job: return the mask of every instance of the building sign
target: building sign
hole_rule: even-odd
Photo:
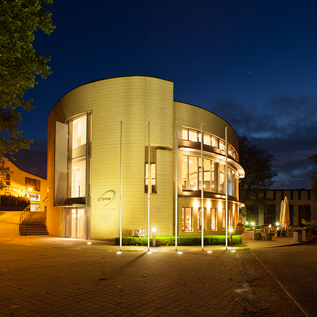
[[[104,202],[104,206],[106,206],[110,204],[114,199],[116,195],[116,192],[113,190],[109,190],[107,191],[99,198],[97,198],[97,201],[101,201]]]

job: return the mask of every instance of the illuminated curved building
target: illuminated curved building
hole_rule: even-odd
[[[201,211],[203,206],[205,234],[224,234],[225,226],[225,172],[226,168],[225,141],[225,130],[227,126],[228,156],[227,162],[228,188],[228,221],[230,227],[235,227],[239,219],[239,179],[245,175],[239,163],[238,148],[238,138],[233,128],[224,120],[211,112],[195,106],[173,100],[173,82],[156,78],[140,76],[132,76],[95,81],[75,88],[60,99],[51,110],[48,122],[48,172],[49,202],[47,217],[48,230],[51,235],[78,238],[101,239],[119,237],[120,219],[120,204],[122,196],[122,221],[123,235],[133,235],[136,229],[148,229],[148,206],[150,206],[150,226],[157,228],[157,235],[175,235],[175,209],[177,204],[177,221],[178,235],[200,235],[202,223]],[[203,194],[201,190],[202,179],[201,156],[203,156]],[[201,131],[203,131],[203,149],[201,145]]]

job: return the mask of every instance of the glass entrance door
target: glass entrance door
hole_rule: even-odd
[[[85,210],[84,208],[80,209],[79,208],[77,209],[68,209],[65,220],[66,222],[66,237],[71,238],[81,238],[85,239],[86,237],[86,219]]]

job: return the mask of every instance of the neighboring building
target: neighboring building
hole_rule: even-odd
[[[123,152],[122,181],[123,235],[133,235],[135,229],[147,229],[148,215],[148,171],[150,171],[150,217],[151,227],[156,227],[158,235],[175,235],[175,182],[177,186],[178,210],[178,235],[199,235],[202,225],[201,208],[204,208],[205,234],[224,234],[225,226],[225,127],[227,127],[228,143],[228,195],[229,225],[235,227],[239,219],[239,178],[244,177],[244,171],[238,162],[238,138],[233,128],[223,119],[208,111],[189,104],[173,101],[173,82],[156,78],[139,76],[132,76],[95,81],[76,88],[65,95],[57,102],[51,111],[48,122],[48,174],[49,200],[47,220],[48,231],[53,235],[67,237],[96,239],[113,238],[119,236],[120,186],[120,178],[121,120],[123,125],[122,144]],[[201,124],[203,124],[204,190],[203,206],[201,206]],[[148,164],[148,127],[150,121],[150,168]],[[175,143],[177,122],[177,145]],[[175,158],[177,148],[177,164]],[[177,165],[177,180],[175,179]]]
[[[18,196],[27,196],[30,200],[30,211],[44,211],[46,210],[48,194],[47,193],[48,188],[46,179],[21,169],[13,162],[6,158],[2,158],[2,166],[9,167],[9,170],[14,173],[7,173],[5,182],[7,186],[1,191],[0,189],[0,194]]]
[[[290,222],[291,226],[301,226],[301,219],[305,219],[307,221],[316,221],[317,217],[317,201],[311,197],[311,190],[301,189],[287,189],[285,190],[278,189],[274,190],[267,190],[264,194],[266,198],[272,199],[272,204],[267,212],[263,213],[259,213],[258,224],[268,224],[272,223],[279,222],[280,217],[281,201],[288,197],[290,216]]]

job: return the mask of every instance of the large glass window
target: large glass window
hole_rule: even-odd
[[[201,190],[201,181],[202,175],[201,158],[196,156],[184,155],[182,157],[182,190]],[[220,163],[216,163],[209,159],[204,159],[204,191],[211,192],[215,192],[225,194],[225,165]],[[230,167],[228,167],[228,195],[235,197],[237,196],[237,183],[238,179],[234,170]]]
[[[156,164],[154,163],[150,163],[150,169],[151,185],[151,189],[150,193],[156,193]],[[148,163],[145,163],[145,193],[148,193],[149,177]]]
[[[31,191],[40,191],[40,180],[35,179],[31,178],[25,177],[25,189],[27,189]]]
[[[219,164],[218,166],[219,170],[219,178],[218,182],[219,182],[218,192],[224,194],[225,192],[224,184],[225,182],[225,166],[223,164]]]
[[[211,230],[216,230],[216,210],[215,208],[211,208],[210,212],[211,226]]]
[[[222,211],[222,228],[225,229],[226,227],[226,211],[224,208]]]
[[[192,156],[188,156],[188,161],[189,181],[189,188],[187,189],[194,190],[198,190],[198,162],[197,157]]]
[[[87,167],[87,114],[84,114],[69,121],[69,166],[68,170],[69,178],[69,198],[86,197],[86,187],[87,177],[86,173]]]
[[[190,207],[183,207],[182,210],[182,230],[185,231],[191,231],[192,229],[192,208]]]
[[[202,208],[200,207],[198,208],[197,219],[197,228],[200,232],[202,229]],[[207,228],[206,217],[206,210],[205,206],[203,210],[204,212],[204,231],[208,230],[207,229],[206,226]]]
[[[70,196],[71,198],[78,197],[85,197],[86,195],[86,157],[81,157],[83,158],[76,158],[71,160],[70,168],[71,180],[71,189]]]

